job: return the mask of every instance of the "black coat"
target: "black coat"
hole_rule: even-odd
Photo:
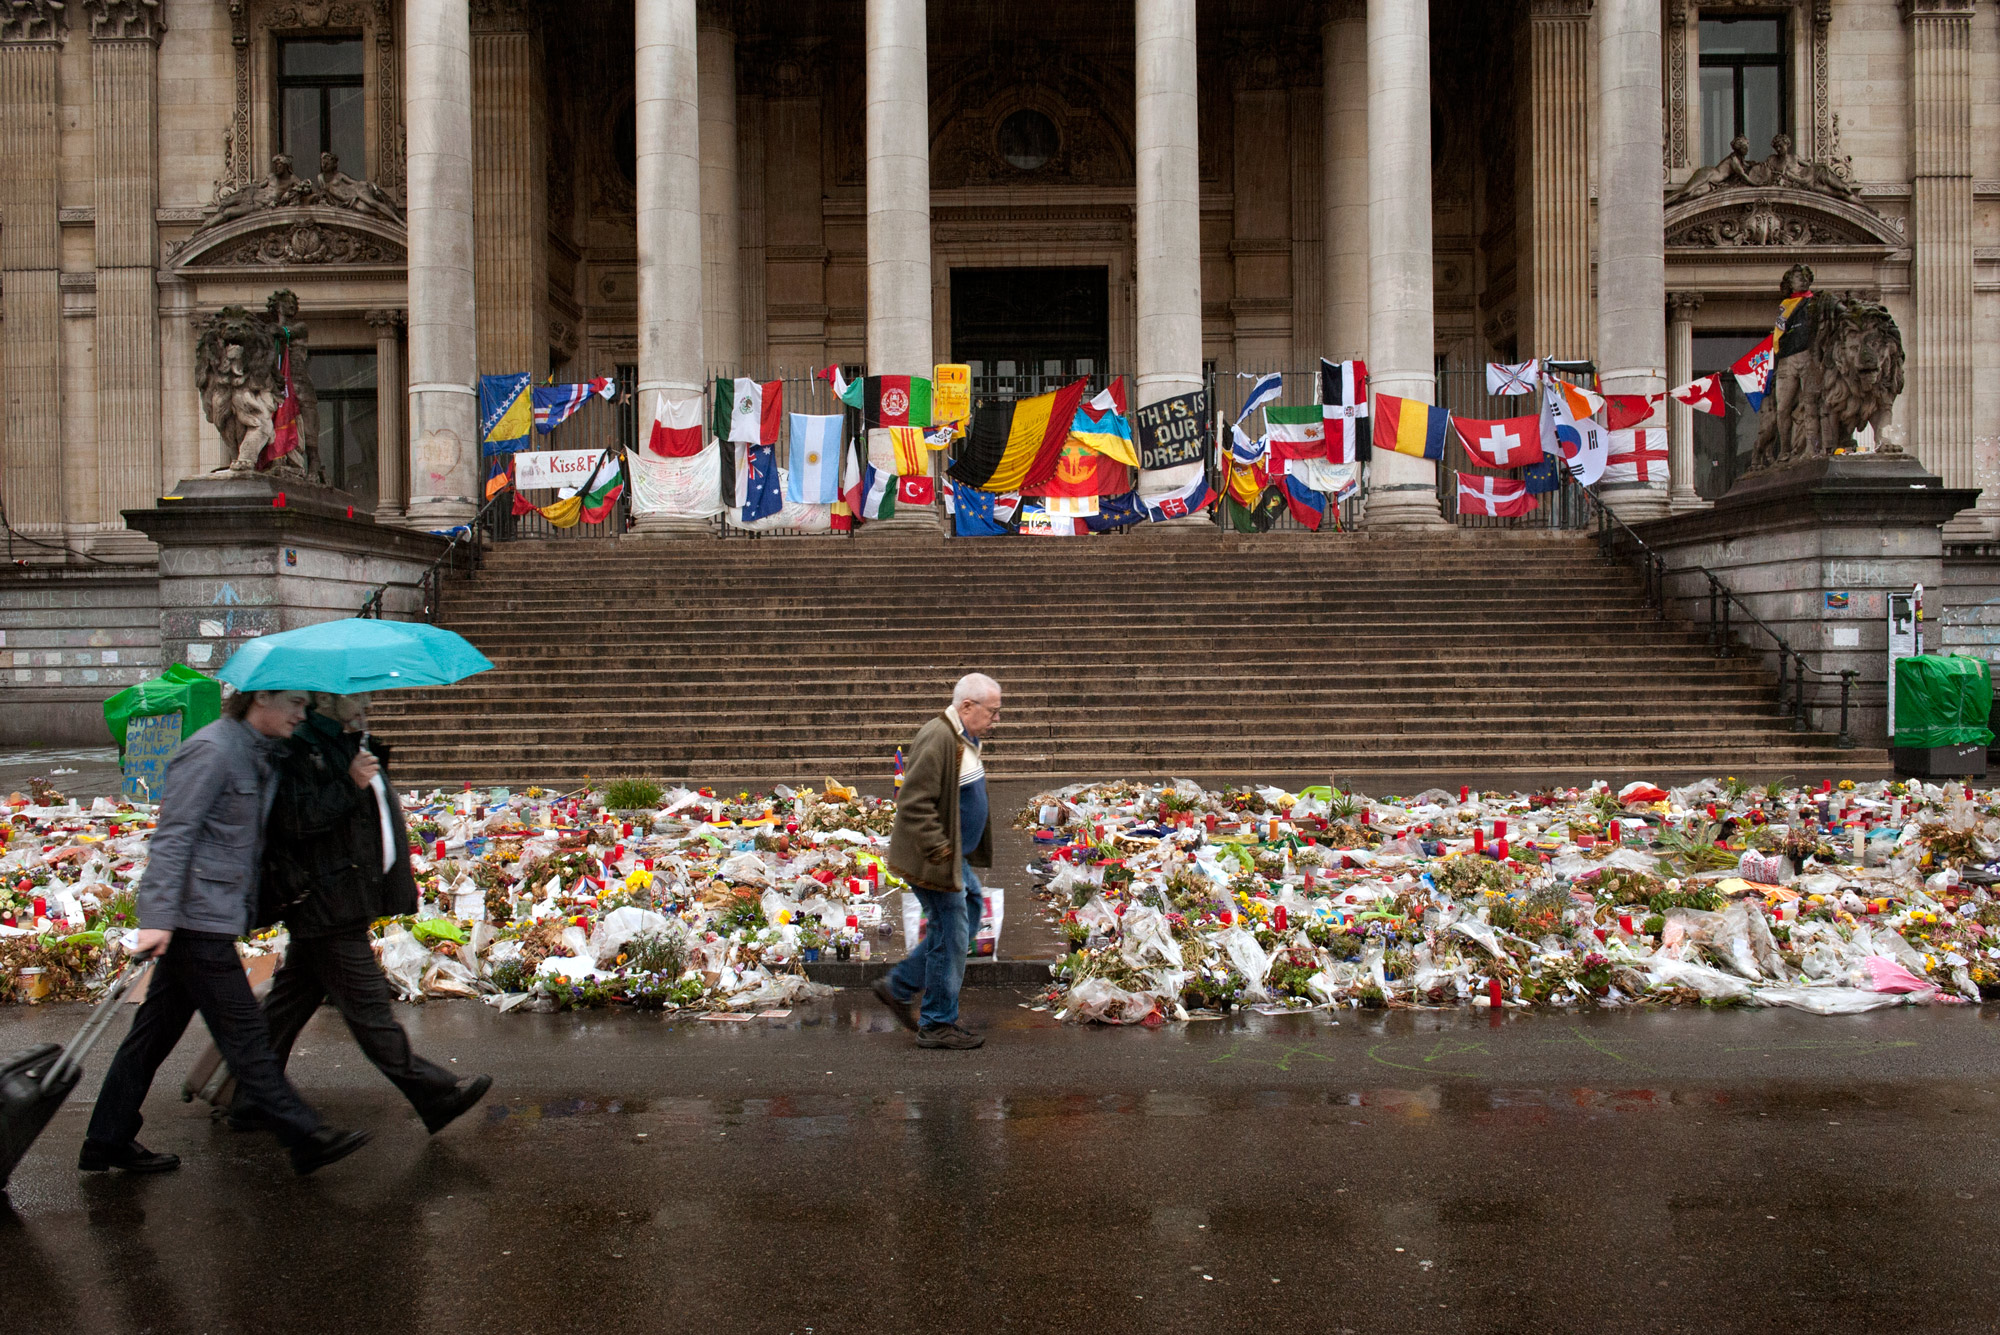
[[[380,820],[373,790],[355,787],[347,771],[359,747],[359,736],[315,711],[293,735],[279,763],[278,794],[272,810],[266,848],[264,921],[283,920],[294,937],[310,938],[366,926],[378,918],[415,913],[419,899],[410,864],[407,829],[384,763],[385,788],[390,797],[390,822],[395,838],[395,862],[383,873]]]

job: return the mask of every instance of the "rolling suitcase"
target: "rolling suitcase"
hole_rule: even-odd
[[[80,1080],[84,1059],[115,1017],[119,1003],[132,984],[151,966],[149,960],[130,968],[112,983],[74,1039],[66,1047],[46,1042],[0,1062],[0,1190],[4,1190],[12,1172]]]

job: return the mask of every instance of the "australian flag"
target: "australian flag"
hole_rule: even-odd
[[[768,445],[746,446],[743,472],[739,482],[742,505],[741,522],[750,524],[781,512],[784,502],[775,457],[775,447]]]

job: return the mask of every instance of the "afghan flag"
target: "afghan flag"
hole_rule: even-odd
[[[993,492],[1014,492],[1043,485],[1054,475],[1088,381],[1079,379],[1059,390],[1010,403],[987,405],[976,409],[963,452],[950,468],[951,475],[966,485]]]
[[[1280,460],[1327,457],[1326,429],[1321,406],[1287,407],[1272,405],[1265,409],[1269,447],[1273,459]]]
[[[1441,460],[1450,430],[1450,413],[1443,408],[1413,400],[1379,393],[1375,396],[1372,441],[1374,447],[1433,461]]]
[[[849,383],[839,397],[845,405],[861,410],[866,428],[899,427],[929,427],[932,423],[932,383],[927,378],[902,375],[871,376]]]

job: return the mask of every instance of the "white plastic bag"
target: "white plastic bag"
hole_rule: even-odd
[[[1129,991],[1100,978],[1086,978],[1077,983],[1065,997],[1062,1006],[1063,1018],[1077,1021],[1092,1020],[1109,1024],[1130,1024],[1143,1023],[1156,1016],[1163,1020],[1170,1010],[1174,1000],[1148,991]]]
[[[1129,906],[1122,920],[1120,954],[1125,963],[1135,969],[1161,965],[1178,969],[1184,964],[1181,946],[1174,938],[1165,915],[1157,908],[1143,904]]]
[[[635,937],[651,932],[664,932],[668,926],[668,919],[660,913],[628,905],[619,907],[603,917],[589,940],[590,954],[600,966],[612,961],[625,944]]]
[[[423,999],[423,978],[430,951],[403,927],[398,925],[390,928],[380,940],[379,947],[381,967],[397,991],[399,998],[406,1001],[419,1001]]]

